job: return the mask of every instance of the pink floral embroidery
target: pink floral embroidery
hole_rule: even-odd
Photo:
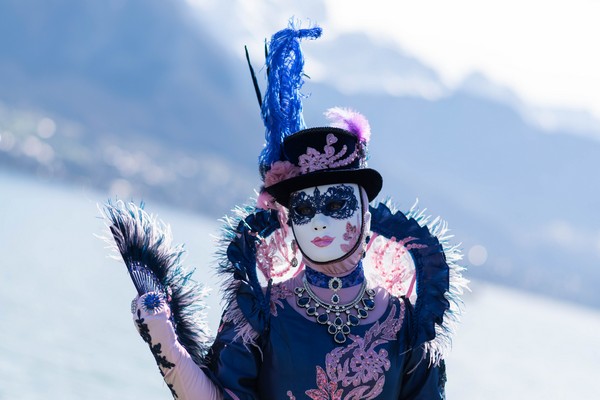
[[[399,317],[395,318],[396,306],[392,305],[389,316],[381,324],[377,322],[366,332],[364,337],[349,335],[353,343],[345,347],[338,347],[326,355],[325,370],[321,366],[316,366],[317,389],[310,389],[305,392],[308,397],[314,400],[345,400],[374,399],[382,393],[385,382],[385,373],[391,366],[386,349],[375,349],[381,345],[396,339],[398,332],[401,328],[404,316],[404,303],[400,302],[400,312]],[[291,391],[288,391],[288,396],[292,396]]]
[[[300,156],[299,159],[299,166],[302,174],[315,171],[331,168],[335,168],[348,165],[354,161],[358,155],[360,145],[357,146],[354,152],[349,155],[344,159],[341,158],[348,152],[347,146],[344,145],[340,151],[336,154],[333,146],[331,146],[339,140],[335,135],[330,133],[326,138],[326,144],[323,149],[324,153],[321,153],[315,149],[310,147],[307,148],[307,153]]]
[[[256,255],[257,266],[267,281],[272,278],[275,282],[281,282],[297,274],[301,268],[294,268],[291,263],[296,256],[297,249],[290,248],[287,238],[290,232],[287,223],[287,213],[283,207],[276,203],[276,207],[281,228],[275,231],[272,235],[267,238],[261,238],[260,242],[257,246],[257,257]]]
[[[271,287],[270,306],[270,311],[273,316],[277,316],[277,306],[283,309],[284,305],[282,300],[293,296],[293,292],[284,284],[276,284]]]
[[[341,250],[345,252],[349,252],[356,243],[358,239],[359,233],[356,225],[353,225],[348,222],[346,226],[346,231],[344,235],[343,234],[343,239],[349,243],[344,243],[340,245]]]
[[[262,239],[257,247],[257,252],[256,257],[257,267],[263,274],[268,280],[271,276],[271,271],[273,270],[273,266],[276,254],[278,250],[276,244],[273,240]]]
[[[315,400],[342,400],[343,389],[338,389],[338,383],[333,381],[328,380],[328,378],[324,370],[319,366],[317,366],[317,383],[318,389],[311,389],[306,391],[306,395]]]
[[[376,240],[374,235],[369,244],[370,250],[369,252],[376,274],[379,278],[378,283],[393,295],[398,296],[409,294],[409,287],[414,276],[414,271],[403,259],[411,249],[420,249],[428,246],[416,243],[412,243],[416,238],[410,236],[398,241],[394,236],[388,240]],[[391,259],[386,259],[386,257],[391,257]]]
[[[373,349],[374,345],[367,349],[359,348],[353,352],[353,357],[350,362],[350,370],[356,374],[352,379],[346,379],[343,383],[348,384],[352,383],[355,386],[361,383],[367,383],[372,380],[377,380],[380,374],[382,374],[390,368],[390,362],[388,358],[388,354],[386,350],[382,349],[377,352]]]
[[[280,182],[291,178],[300,175],[300,169],[288,161],[275,161],[271,166],[270,170],[265,174],[265,178],[264,183],[266,187],[268,187]]]

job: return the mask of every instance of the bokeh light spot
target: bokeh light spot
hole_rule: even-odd
[[[42,118],[38,123],[37,128],[37,132],[40,137],[44,139],[52,138],[51,137],[55,135],[56,129],[56,125],[54,121],[52,119],[48,118]]]
[[[475,266],[481,266],[487,261],[488,255],[487,249],[481,245],[472,246],[468,252],[468,257],[469,263]]]

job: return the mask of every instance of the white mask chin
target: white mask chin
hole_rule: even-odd
[[[362,235],[362,219],[363,213],[360,190],[358,184],[334,184],[308,188],[292,193],[290,200],[290,216],[293,232],[297,243],[304,256],[313,262],[326,263],[341,259],[353,251]]]

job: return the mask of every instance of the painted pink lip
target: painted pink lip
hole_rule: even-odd
[[[312,243],[318,247],[325,247],[329,245],[336,239],[328,236],[323,236],[325,237],[318,237],[314,238],[311,242]]]

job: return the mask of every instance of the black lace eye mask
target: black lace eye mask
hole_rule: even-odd
[[[353,216],[358,208],[358,201],[354,193],[353,188],[344,184],[331,187],[323,194],[316,188],[313,195],[308,195],[303,191],[292,194],[289,207],[291,220],[297,225],[302,225],[307,223],[318,213],[337,219],[347,219]]]

